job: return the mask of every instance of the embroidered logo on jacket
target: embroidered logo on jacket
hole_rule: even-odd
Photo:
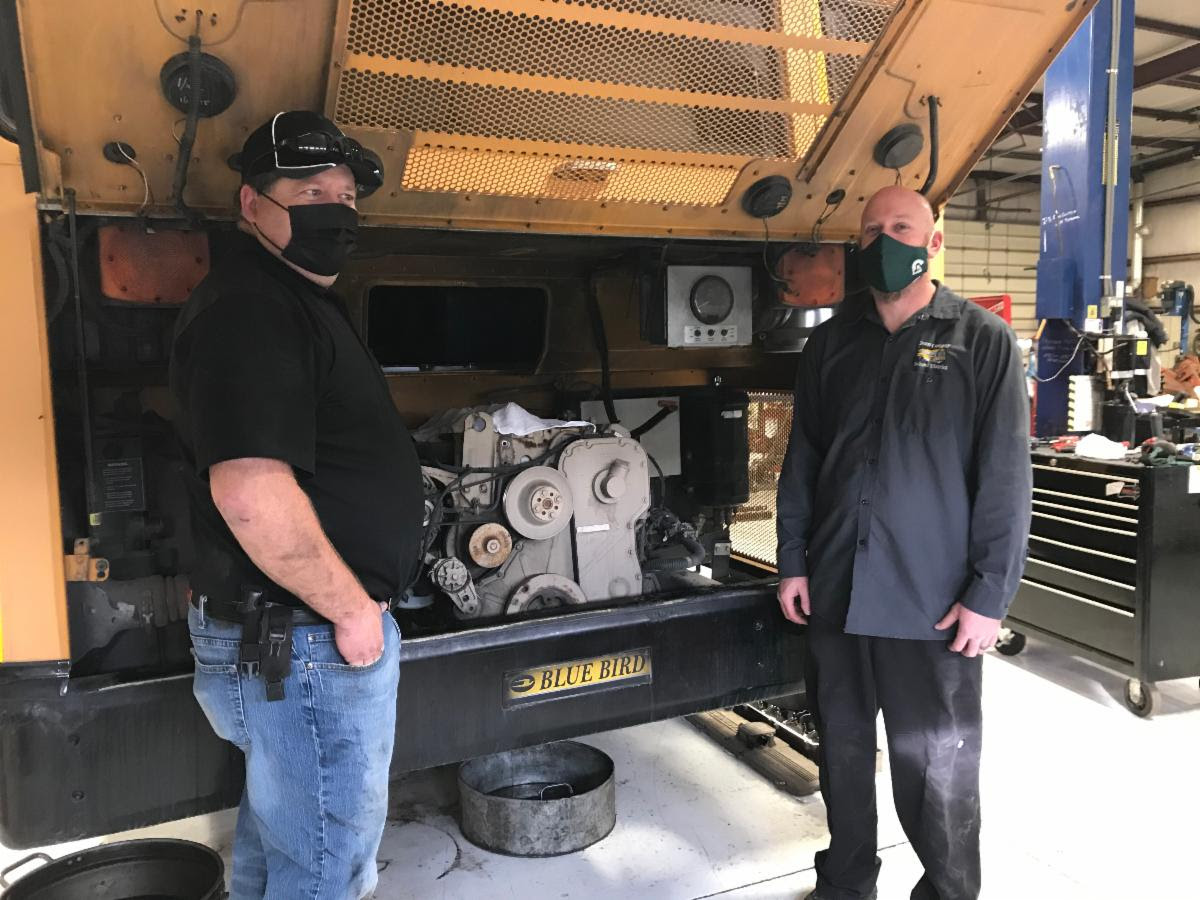
[[[925,341],[920,341],[915,354],[914,364],[916,368],[929,369],[944,371],[948,369],[947,359],[951,344],[936,344]]]

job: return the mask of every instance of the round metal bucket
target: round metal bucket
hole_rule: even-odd
[[[219,900],[224,897],[224,864],[216,852],[202,845],[183,840],[152,839],[127,841],[93,847],[55,860],[43,853],[35,853],[0,873],[1,900]],[[25,867],[35,860],[45,861],[45,865],[20,878],[10,886],[6,878],[9,873]]]
[[[460,766],[459,779],[463,833],[473,844],[498,853],[526,857],[554,856],[581,850],[609,835],[616,823],[614,768],[611,758],[593,747],[572,741],[562,741],[474,759]]]

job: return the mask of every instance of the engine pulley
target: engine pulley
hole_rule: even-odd
[[[586,603],[587,599],[581,587],[574,581],[563,576],[551,574],[541,574],[530,577],[514,590],[508,601],[505,611],[509,616],[526,611],[569,605],[578,605]]]
[[[551,538],[567,527],[574,510],[572,494],[567,480],[558,470],[545,466],[535,466],[524,470],[514,477],[505,490],[503,503],[505,515],[515,531],[528,539],[541,540]]]
[[[497,523],[488,523],[475,529],[469,540],[468,549],[470,557],[476,564],[485,568],[497,568],[507,560],[513,549],[513,541],[510,532],[503,526]]]

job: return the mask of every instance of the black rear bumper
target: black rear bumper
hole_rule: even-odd
[[[392,768],[397,773],[457,761],[496,751],[652,721],[797,691],[803,675],[803,631],[786,623],[779,614],[772,585],[714,590],[678,599],[653,601],[404,641],[402,652],[396,748]],[[93,836],[226,808],[239,802],[243,775],[239,751],[214,736],[192,696],[190,674],[117,686],[97,678],[70,680],[67,692],[59,693],[64,680],[49,676],[0,681],[0,840],[9,847],[27,847]],[[626,677],[524,697],[511,688],[526,671],[576,661],[575,675],[591,660],[600,669],[603,659],[626,665]]]
[[[190,672],[177,676],[119,685],[102,676],[70,680],[50,676],[7,681],[0,686],[0,842],[11,848],[26,848],[125,830],[229,807],[239,802],[243,774],[241,753],[215,735],[192,695]]]
[[[795,692],[803,678],[803,632],[782,620],[773,586],[721,590],[681,599],[569,615],[405,642],[402,660],[398,729],[393,771],[413,770],[523,746],[672,717]],[[550,695],[542,702],[505,704],[506,676],[537,666],[624,654],[648,648],[652,675],[649,680],[620,682],[575,696]]]

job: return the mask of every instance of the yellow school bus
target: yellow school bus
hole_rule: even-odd
[[[787,693],[799,686],[804,636],[783,626],[774,597],[770,518],[737,515],[742,506],[770,507],[774,478],[748,478],[747,421],[790,389],[803,336],[853,285],[853,243],[865,198],[893,182],[924,190],[936,207],[946,202],[1095,4],[1087,0],[212,0],[197,8],[178,0],[0,0],[0,570],[0,840],[16,848],[106,833],[227,807],[240,797],[239,755],[213,735],[192,698],[186,614],[191,543],[165,381],[172,330],[181,303],[223,250],[234,227],[237,174],[228,163],[251,129],[281,109],[321,110],[383,161],[385,184],[361,203],[362,241],[337,286],[423,448],[429,494],[442,500],[426,563],[444,566],[396,610],[405,630],[395,771]],[[515,414],[607,426],[563,426],[587,455],[583,473],[544,476],[580,510],[617,445],[658,467],[621,507],[628,535],[610,544],[567,516],[548,537],[496,502],[481,525],[453,518],[488,483],[462,479],[449,495],[436,459],[462,469],[534,457],[564,429],[505,433],[496,421]],[[679,545],[673,566],[648,565],[645,541]],[[466,581],[447,580],[445,560],[459,560]],[[770,435],[780,453],[786,426],[749,430]]]

